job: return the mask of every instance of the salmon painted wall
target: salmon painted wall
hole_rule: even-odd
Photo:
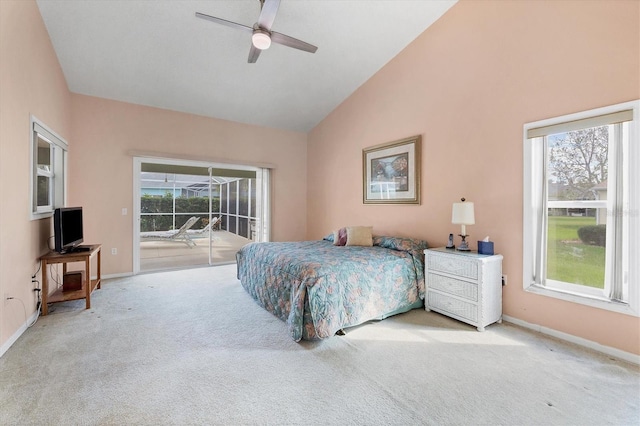
[[[133,157],[128,153],[133,150],[157,152],[189,159],[218,160],[234,164],[268,163],[275,166],[272,175],[272,240],[303,240],[306,230],[306,134],[254,126],[80,95],[72,94],[72,137],[74,144],[69,153],[69,205],[83,205],[85,226],[85,241],[103,244],[103,274],[121,274],[133,271]],[[110,248],[118,248],[118,255],[111,255]],[[121,208],[127,208],[129,214],[123,217]]]
[[[508,275],[508,284],[504,289],[504,314],[634,354],[640,354],[640,321],[636,318],[524,292],[522,284],[523,127],[525,123],[640,98],[640,2],[634,1],[461,1],[339,106],[308,135],[308,238],[318,238],[343,225],[373,225],[375,234],[406,236],[425,239],[433,246],[444,246],[449,233],[459,234],[461,227],[450,224],[452,203],[464,197],[475,203],[476,224],[467,228],[473,249],[477,240],[489,235],[495,243],[496,251],[504,255],[503,272]],[[420,206],[366,205],[362,203],[362,148],[422,134],[422,202]]]
[[[70,109],[70,95],[64,77],[35,1],[11,1],[1,0],[0,5],[0,198],[4,200],[0,204],[0,295],[14,297],[14,300],[0,302],[0,349],[15,334],[35,310],[35,299],[31,277],[38,269],[40,256],[47,252],[47,240],[52,234],[52,219],[30,220],[30,113],[69,142],[71,126]]]

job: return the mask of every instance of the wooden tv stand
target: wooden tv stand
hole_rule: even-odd
[[[41,262],[42,278],[42,316],[48,315],[48,303],[52,303],[82,299],[86,299],[86,310],[91,308],[90,296],[94,289],[101,287],[101,244],[82,245],[83,250],[63,254],[56,252],[50,252],[40,258]],[[73,291],[64,292],[61,287],[49,296],[47,265],[63,263],[63,277],[67,270],[67,264],[74,262],[85,262],[85,277],[81,289]],[[97,275],[96,279],[91,279],[91,260],[95,255],[97,259]]]

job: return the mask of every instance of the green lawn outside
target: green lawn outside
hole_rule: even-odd
[[[605,254],[605,247],[586,245],[580,240],[577,232],[580,227],[596,224],[595,218],[591,217],[550,216],[548,223],[547,270],[547,278],[555,280],[583,285],[598,288],[604,288]]]

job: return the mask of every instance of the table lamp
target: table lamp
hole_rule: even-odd
[[[471,225],[475,224],[474,209],[474,202],[465,202],[465,198],[461,198],[461,202],[453,204],[452,215],[452,224],[461,224],[461,235],[462,241],[457,250],[462,251],[470,251],[465,239],[467,235],[466,232],[466,225]]]

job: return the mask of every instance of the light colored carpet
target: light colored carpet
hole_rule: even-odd
[[[52,314],[41,318],[0,359],[0,425],[49,424],[53,425],[94,424],[134,425],[191,424],[224,425],[248,424],[389,425],[431,424],[580,425],[637,425],[640,421],[640,371],[638,367],[506,324],[492,325],[484,333],[435,313],[419,310],[348,330],[347,335],[318,342],[292,342],[285,324],[258,306],[246,293],[235,278],[235,264],[108,280],[92,295],[92,309],[84,310],[84,300],[53,305]]]

